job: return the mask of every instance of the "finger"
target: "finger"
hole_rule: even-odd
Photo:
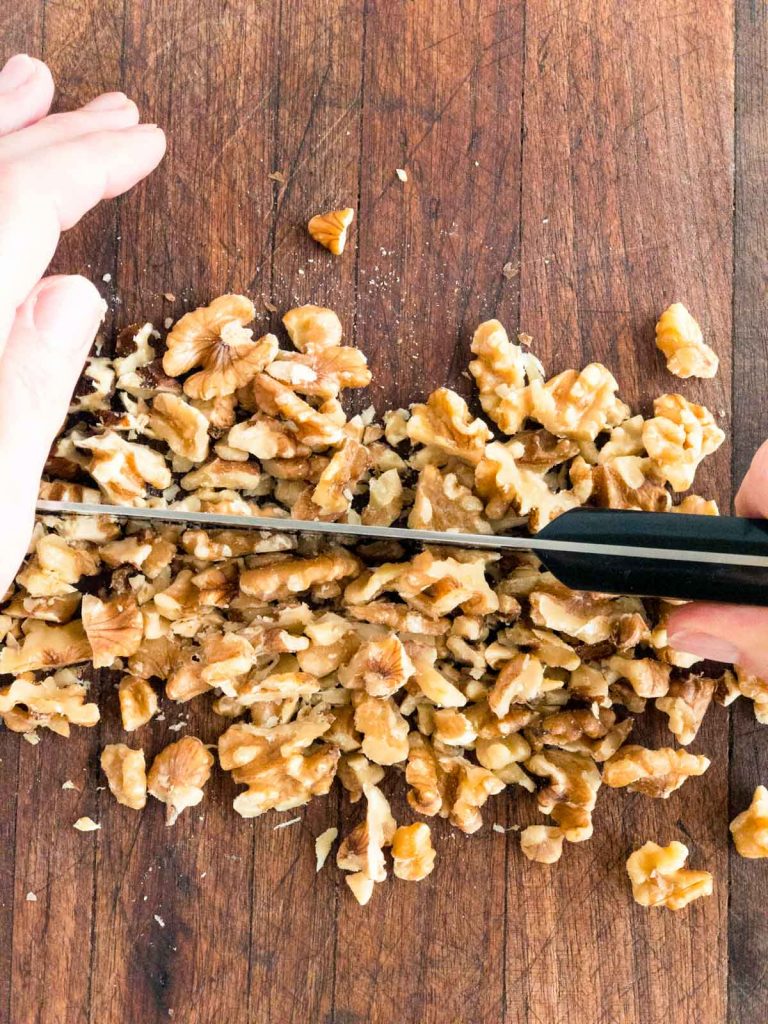
[[[16,315],[0,365],[0,522],[3,528],[3,543],[0,547],[0,594],[10,585],[26,549],[31,532],[39,482],[49,449],[66,415],[70,399],[85,359],[106,308],[95,287],[81,276],[48,277],[38,284]]]
[[[54,84],[50,71],[44,63],[25,54],[16,54],[9,59],[0,72],[0,135],[13,132],[32,124],[45,116],[49,109],[53,98]]]
[[[703,658],[740,665],[749,672],[768,679],[768,609],[763,608],[707,603],[693,603],[676,608],[670,615],[667,627],[669,642],[674,649],[699,655]]]
[[[0,139],[0,163],[26,158],[35,151],[99,131],[112,131],[134,126],[140,121],[137,105],[122,93],[108,93],[100,96],[79,110],[50,115],[24,129]]]
[[[758,450],[754,457],[735,499],[735,508],[738,515],[755,518],[768,518],[768,440]]]
[[[165,150],[165,137],[161,130],[153,126],[142,125],[114,132],[106,131],[84,136],[31,154],[22,166],[13,164],[0,175],[0,352],[13,318],[13,312],[29,293],[44,272],[54,253],[60,231],[71,226],[102,199],[113,197],[131,188],[158,164]]]

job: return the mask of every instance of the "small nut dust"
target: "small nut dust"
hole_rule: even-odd
[[[571,591],[549,575],[530,552],[501,557],[491,549],[348,543],[280,532],[283,518],[487,534],[536,532],[568,509],[582,506],[717,515],[714,501],[690,491],[699,466],[725,439],[713,413],[670,389],[645,417],[625,404],[611,369],[597,362],[548,374],[527,334],[512,340],[499,320],[484,321],[472,334],[469,370],[482,416],[442,381],[408,408],[348,414],[344,397],[372,383],[365,351],[344,342],[350,325],[327,307],[307,305],[284,310],[278,333],[261,333],[253,324],[275,305],[228,293],[157,328],[141,321],[120,331],[110,357],[91,356],[45,468],[41,498],[273,518],[274,532],[173,523],[119,523],[107,517],[41,515],[23,565],[0,610],[0,672],[12,678],[0,692],[0,718],[28,741],[96,726],[112,701],[125,732],[100,753],[117,820],[164,811],[167,824],[184,831],[206,827],[195,807],[210,799],[212,773],[229,773],[237,788],[232,811],[246,819],[276,811],[291,814],[338,786],[358,819],[345,836],[330,827],[314,840],[318,872],[332,852],[353,896],[363,905],[392,874],[397,885],[441,875],[428,819],[439,818],[463,834],[500,832],[516,797],[533,795],[544,825],[516,805],[512,837],[527,871],[567,870],[569,844],[590,841],[596,804],[608,787],[659,800],[695,788],[710,759],[690,750],[710,706],[744,695],[760,720],[768,720],[768,682],[737,669],[710,676],[694,657],[669,647],[666,602]],[[679,906],[711,889],[711,876],[684,867],[687,850],[647,844],[629,858],[634,895],[645,905]],[[673,370],[707,374],[714,363],[685,307],[670,307],[657,335]],[[768,851],[765,790],[732,826],[737,846],[749,857]],[[341,254],[354,211],[346,208],[312,217],[308,230],[332,252]],[[630,741],[636,719],[647,709],[661,712],[671,740],[655,749]],[[183,732],[196,705],[210,710],[219,724],[215,748]],[[306,830],[293,817],[273,823],[285,845],[306,842]],[[408,802],[399,822],[385,794],[400,788]],[[102,667],[111,687],[89,688],[90,665]],[[73,827],[92,832],[101,826],[84,816]],[[178,707],[158,715],[160,697]],[[505,264],[504,277],[515,277],[519,264]],[[164,747],[149,739],[154,727],[164,738]]]

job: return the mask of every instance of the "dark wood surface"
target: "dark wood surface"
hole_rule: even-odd
[[[158,321],[228,289],[249,292],[264,311],[310,301],[333,306],[375,370],[371,397],[379,409],[414,400],[445,382],[467,393],[468,339],[479,319],[494,315],[534,336],[534,349],[553,372],[597,357],[614,369],[625,397],[643,408],[671,383],[652,344],[654,316],[671,300],[685,301],[722,357],[718,380],[679,386],[714,409],[734,439],[701,472],[701,489],[724,502],[768,428],[768,351],[764,312],[768,226],[768,17],[763,0],[412,0],[197,0],[17,0],[0,14],[0,57],[22,49],[49,60],[59,86],[58,105],[72,107],[102,90],[124,88],[169,133],[169,155],[154,176],[131,195],[92,214],[63,242],[55,269],[88,273],[110,299],[110,327],[143,317]],[[592,842],[571,848],[554,870],[524,862],[515,839],[488,826],[524,822],[528,809],[517,797],[497,800],[474,838],[438,829],[438,868],[424,884],[390,883],[359,909],[332,866],[316,876],[312,837],[332,823],[347,829],[358,816],[334,794],[302,811],[300,825],[275,831],[276,816],[245,823],[231,811],[232,785],[217,777],[200,808],[166,830],[159,803],[137,816],[98,790],[97,752],[119,734],[114,695],[106,693],[104,722],[65,741],[48,734],[36,748],[0,732],[0,1020],[14,1024],[299,1024],[752,1024],[765,1019],[767,942],[764,867],[737,858],[727,844],[727,822],[768,774],[768,740],[747,709],[713,710],[694,748],[713,758],[711,771],[666,802],[604,794]],[[629,849],[649,838],[686,841],[694,864],[715,872],[715,895],[681,913],[649,912],[631,904],[623,864]],[[311,213],[346,204],[357,211],[348,251],[336,260],[308,240],[303,225]],[[178,708],[152,731],[150,754],[170,739]],[[217,723],[192,706],[189,727],[213,739]],[[80,835],[70,826],[83,813],[103,823],[101,832]],[[659,722],[648,723],[648,736],[662,738]]]

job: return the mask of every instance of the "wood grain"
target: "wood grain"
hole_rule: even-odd
[[[765,114],[768,102],[768,12],[763,4],[740,0],[736,5],[736,177],[734,239],[735,243],[734,264],[733,408],[734,428],[733,472],[736,484],[742,478],[757,447],[768,437],[768,409],[763,399],[768,385],[768,335],[765,324],[766,284],[766,243],[768,219],[764,197],[768,186],[768,128]],[[748,1024],[764,1016],[766,993],[765,963],[768,956],[768,931],[765,908],[754,895],[764,881],[763,862],[743,859],[730,847],[729,965],[729,1021],[733,1024]],[[763,727],[755,720],[750,704],[738,701],[731,710],[730,819],[747,807],[755,787],[768,779],[768,750]]]
[[[738,477],[767,431],[768,342],[763,328],[768,20],[758,0],[637,0],[390,2],[383,0],[267,0],[19,0],[0,23],[1,57],[23,48],[50,60],[64,108],[104,90],[125,89],[169,134],[169,153],[159,170],[129,196],[99,208],[66,237],[52,268],[87,273],[110,299],[110,328],[140,317],[159,321],[227,289],[253,294],[263,328],[279,329],[279,312],[298,302],[328,303],[340,312],[346,333],[368,354],[376,382],[367,397],[379,410],[412,401],[443,382],[469,394],[466,367],[471,330],[487,315],[534,335],[534,349],[552,372],[600,358],[614,370],[626,399],[643,407],[667,388],[709,405],[737,440],[705,465],[698,486],[728,507],[731,456]],[[747,709],[733,708],[729,759],[727,713],[713,710],[693,749],[714,757],[710,772],[664,802],[603,793],[592,842],[570,847],[555,870],[525,862],[514,832],[499,834],[489,825],[523,826],[537,819],[532,800],[514,795],[490,803],[483,832],[469,838],[437,826],[438,868],[423,885],[391,881],[364,910],[355,905],[335,867],[315,875],[312,838],[332,823],[348,830],[361,813],[332,796],[296,813],[301,823],[275,830],[276,815],[251,824],[234,815],[230,780],[215,776],[200,807],[167,830],[157,803],[138,816],[99,791],[98,750],[121,735],[111,680],[101,680],[102,725],[64,741],[47,734],[35,748],[0,732],[0,843],[0,1023],[109,1024],[117,1021],[273,1024],[654,1024],[658,1021],[749,1024],[763,1018],[768,930],[759,898],[760,863],[727,858],[728,770],[732,816],[766,774],[765,744]],[[680,914],[650,913],[630,904],[623,864],[629,850],[649,838],[686,841],[694,864],[715,872],[715,896]],[[653,347],[653,320],[675,298],[689,305],[722,359],[715,382],[673,381]],[[222,723],[193,701],[135,736],[150,756],[176,737],[175,723],[212,742]],[[303,224],[314,212],[347,204],[357,211],[346,254],[337,260],[308,240]],[[666,739],[660,718],[649,715],[637,736],[654,744]],[[79,814],[92,814],[103,830],[83,836],[70,827]],[[411,820],[400,791],[392,801],[399,819]],[[67,777],[83,790],[60,790]]]

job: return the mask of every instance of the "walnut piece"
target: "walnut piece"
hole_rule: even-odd
[[[674,910],[680,910],[694,900],[711,894],[713,890],[713,879],[711,873],[684,868],[689,852],[684,844],[674,841],[664,848],[653,842],[648,842],[631,854],[627,861],[627,870],[632,886],[633,897],[637,903],[643,906],[661,906]]]
[[[173,825],[182,811],[189,807],[198,805],[203,798],[203,788],[210,777],[214,757],[197,737],[185,736],[180,740],[167,746],[155,757],[147,776],[148,792],[166,805],[166,825]]]
[[[528,373],[536,377],[536,360],[519,346],[513,345],[499,320],[490,320],[481,324],[474,333],[470,350],[477,358],[469,363],[469,369],[477,382],[482,410],[507,434],[516,434],[532,412],[531,395],[530,389],[526,387]]]
[[[143,750],[133,750],[123,743],[106,745],[100,757],[101,766],[106,775],[110,790],[118,802],[130,808],[138,810],[145,806],[147,794],[147,779],[144,754]]]
[[[354,721],[355,727],[363,736],[362,745],[363,753],[374,763],[382,765],[391,765],[405,761],[409,753],[408,734],[408,724],[391,698],[373,697],[365,694],[356,706]]]
[[[153,402],[149,418],[149,425],[155,436],[165,441],[174,453],[193,462],[202,462],[208,457],[209,441],[208,431],[209,422],[205,415],[176,395],[159,393]]]
[[[50,626],[40,620],[30,620],[25,627],[24,639],[20,646],[5,645],[0,652],[0,673],[19,675],[23,673],[61,668],[90,660],[92,652],[81,621],[76,620],[63,625]]]
[[[710,765],[710,760],[702,755],[694,755],[680,749],[664,748],[654,750],[635,745],[628,745],[623,747],[604,764],[603,771],[603,783],[612,788],[626,788],[653,797],[666,799],[690,777],[702,775]]]
[[[172,484],[172,476],[163,456],[147,446],[126,441],[112,430],[105,433],[78,441],[77,446],[92,453],[87,470],[109,501],[119,504],[142,505],[146,503],[148,485],[162,491]]]
[[[658,475],[669,483],[675,491],[685,491],[693,485],[696,471],[703,458],[717,450],[725,438],[723,431],[717,426],[711,413],[705,407],[693,404],[679,394],[666,394],[655,400],[654,406],[655,417],[643,423],[643,442]]]
[[[667,369],[676,376],[684,379],[690,377],[711,378],[716,375],[719,364],[718,356],[704,341],[700,326],[682,303],[673,303],[661,314],[655,329],[657,346],[667,359]]]
[[[307,224],[307,230],[312,238],[335,255],[341,255],[345,249],[348,229],[354,217],[354,211],[351,207],[339,210],[335,210],[313,216]]]
[[[118,694],[122,724],[124,729],[128,732],[134,731],[151,720],[158,710],[158,700],[156,692],[147,680],[130,675],[125,675],[118,686]]]
[[[366,783],[363,788],[366,804],[366,819],[353,829],[340,843],[336,857],[337,865],[343,870],[359,873],[374,882],[383,882],[387,876],[383,848],[392,844],[397,826],[388,802],[381,791],[377,786]]]
[[[763,858],[768,857],[768,789],[761,785],[755,789],[750,806],[734,818],[729,827],[732,834],[736,848],[740,856],[751,859]]]
[[[170,376],[175,377],[184,374],[197,367],[203,367],[184,381],[184,393],[194,399],[207,400],[231,394],[248,383],[272,361],[279,347],[277,339],[272,335],[267,335],[257,341],[252,341],[252,332],[245,327],[256,316],[252,301],[241,295],[222,295],[207,306],[201,307],[182,316],[173,327],[166,340],[167,350],[163,358],[163,369]]]
[[[143,638],[143,629],[144,619],[134,597],[121,595],[104,601],[93,595],[84,595],[82,602],[82,624],[92,651],[92,661],[95,668],[111,667],[117,658],[126,658],[137,652]]]
[[[437,466],[427,465],[420,471],[412,508],[408,520],[408,526],[415,529],[488,534],[494,532],[483,512],[483,503],[470,489],[461,484],[454,473],[443,474]]]
[[[546,777],[550,780],[549,786],[537,794],[539,810],[545,814],[550,814],[569,842],[580,842],[588,840],[592,834],[592,812],[595,806],[597,792],[601,783],[600,773],[591,758],[584,754],[554,749],[549,749],[533,755],[525,764],[531,774]]]
[[[558,436],[580,440],[594,440],[601,431],[616,426],[627,418],[628,410],[616,396],[617,383],[606,367],[599,363],[591,363],[581,371],[568,370],[544,383],[535,379],[530,386],[533,417],[552,433]]]
[[[403,880],[418,881],[428,876],[433,871],[436,854],[431,841],[431,832],[427,823],[415,823],[410,825],[397,827],[392,842],[393,868],[395,876]]]
[[[372,640],[362,644],[349,662],[338,671],[339,682],[351,689],[363,689],[370,695],[376,697],[390,697],[406,684],[416,670],[399,638],[394,633],[380,640]]]
[[[9,730],[32,734],[38,727],[45,728],[65,737],[70,735],[70,725],[89,727],[95,726],[100,718],[98,706],[93,703],[86,703],[87,687],[73,672],[65,669],[38,681],[26,673],[21,674],[8,686],[0,690],[0,716]]]
[[[338,316],[334,311],[327,308],[311,305],[304,305],[290,310],[283,316],[282,321],[290,338],[296,349],[300,352],[310,354],[341,345],[342,327]]]
[[[440,388],[432,393],[425,404],[413,405],[406,428],[408,437],[414,442],[433,447],[446,456],[455,457],[474,465],[482,458],[486,443],[490,440],[490,432],[483,420],[471,418],[466,402],[454,392],[447,388]]]
[[[669,716],[669,730],[674,734],[680,744],[687,746],[695,739],[706,713],[713,699],[716,683],[714,679],[689,673],[685,678],[671,681],[666,695],[656,699],[656,708]]]
[[[240,587],[243,594],[265,601],[286,600],[294,595],[308,590],[317,583],[337,581],[353,575],[360,569],[360,561],[346,550],[329,548],[326,553],[313,558],[288,557],[283,561],[266,564],[244,571],[240,577]]]
[[[560,828],[552,826],[532,825],[524,829],[520,835],[521,850],[529,860],[545,864],[551,864],[557,862],[562,854],[564,835]]]

